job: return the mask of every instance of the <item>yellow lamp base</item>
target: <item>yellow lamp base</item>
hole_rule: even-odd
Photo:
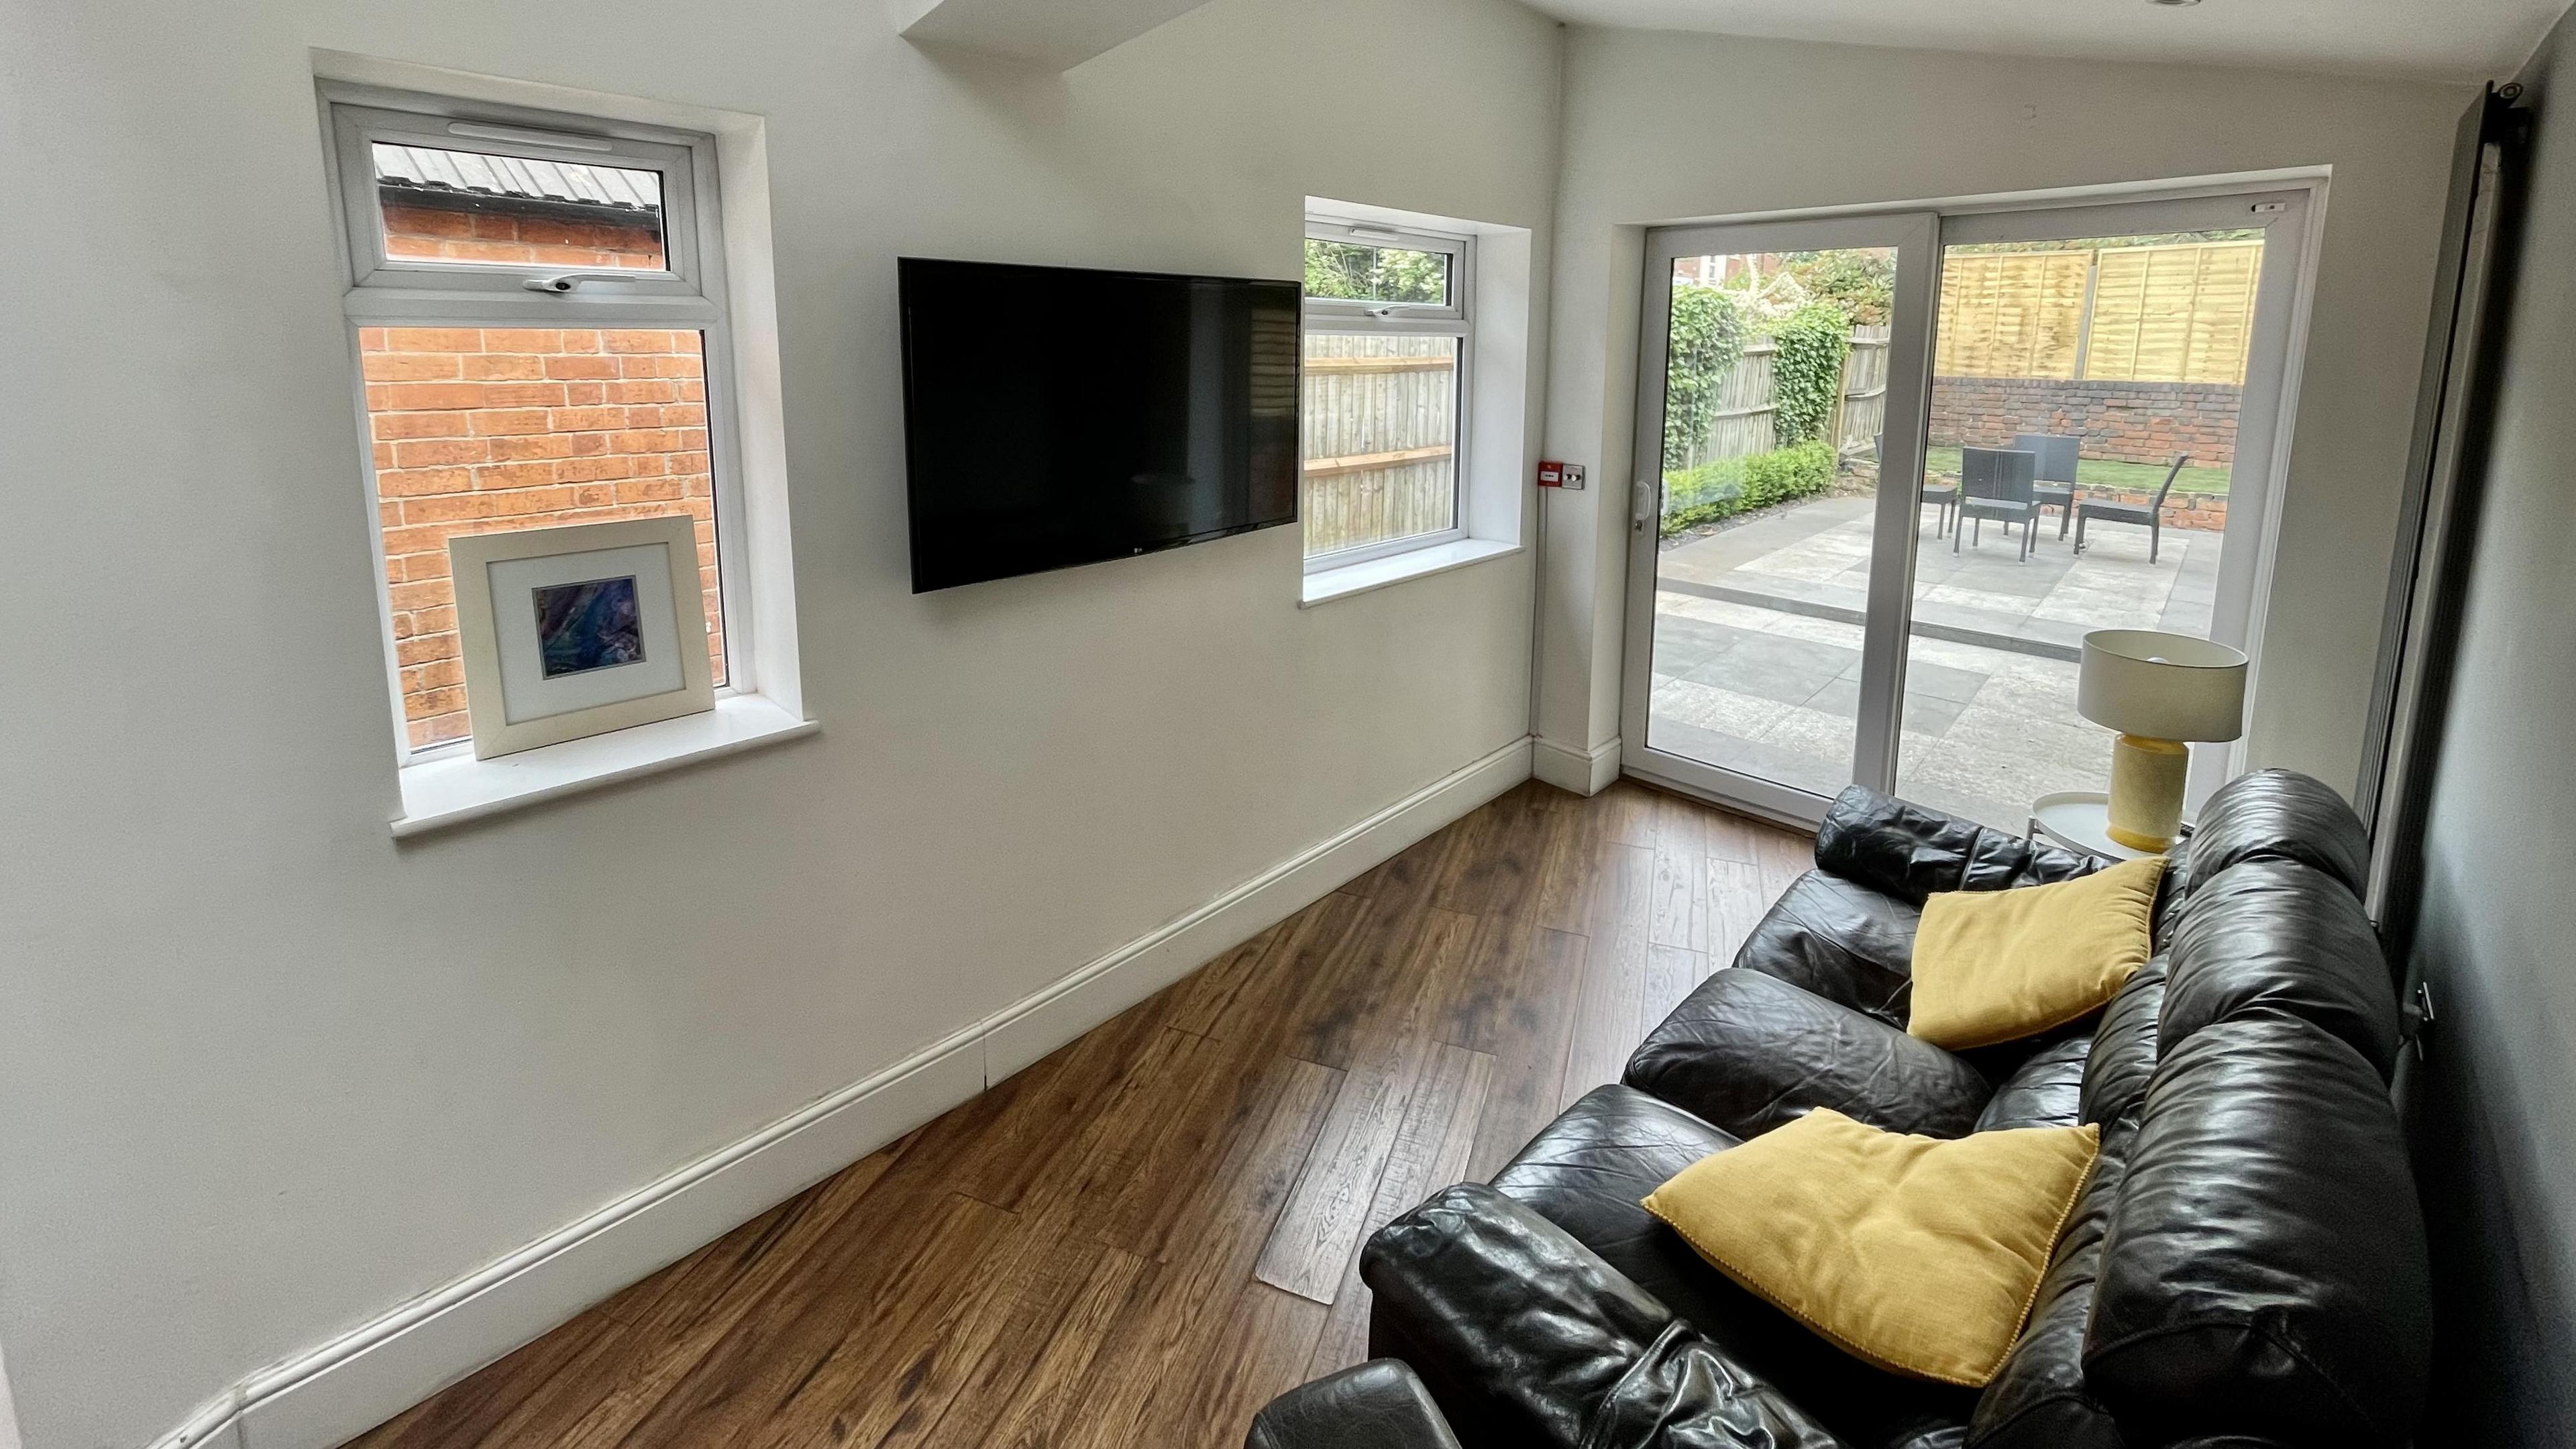
[[[2168,850],[2178,837],[2189,761],[2188,746],[2182,742],[2122,734],[2113,743],[2112,778],[2105,832],[2112,841],[2131,849],[2154,853]]]

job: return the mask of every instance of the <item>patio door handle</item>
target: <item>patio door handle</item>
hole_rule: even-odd
[[[1632,524],[1637,531],[1643,532],[1653,524],[1660,510],[1662,486],[1660,479],[1638,479],[1632,486],[1633,503]]]

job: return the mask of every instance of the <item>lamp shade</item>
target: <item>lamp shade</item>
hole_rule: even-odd
[[[2077,705],[2083,717],[2128,735],[2174,741],[2226,741],[2241,735],[2247,656],[2240,651],[2196,637],[2159,631],[2114,629],[2089,632],[2083,639]]]

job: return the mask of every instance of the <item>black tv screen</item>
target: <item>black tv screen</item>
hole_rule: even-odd
[[[913,588],[919,592],[1139,554],[1295,521],[1298,495],[1300,290],[1298,283],[903,258],[899,261]]]

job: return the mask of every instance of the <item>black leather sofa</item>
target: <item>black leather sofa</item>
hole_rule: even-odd
[[[1455,1185],[1384,1228],[1364,1248],[1374,1362],[1285,1394],[1255,1419],[1253,1449],[1431,1449],[1456,1443],[1604,1449],[2138,1449],[2142,1446],[2397,1446],[2410,1441],[2423,1414],[2432,1328],[2426,1240],[2388,1083],[2403,1045],[2396,989],[2357,897],[2367,857],[2363,828],[2337,795],[2307,776],[2267,770],[2225,786],[2168,872],[2155,912],[2156,955],[2096,1018],[2050,1039],[1957,1056],[1905,1035],[1912,936],[1927,894],[2057,881],[2097,868],[2087,859],[1856,788],[1836,800],[1817,838],[1816,867],[1787,890],[1742,947],[1638,1048],[1620,1083],[1593,1089],[1486,1184]],[[1893,1376],[1855,1360],[1714,1272],[1638,1203],[1679,1169],[1822,1105],[1886,1128],[1943,1137],[2016,1126],[2099,1123],[2103,1156],[2054,1253],[2025,1330],[1995,1381],[1979,1392]]]

